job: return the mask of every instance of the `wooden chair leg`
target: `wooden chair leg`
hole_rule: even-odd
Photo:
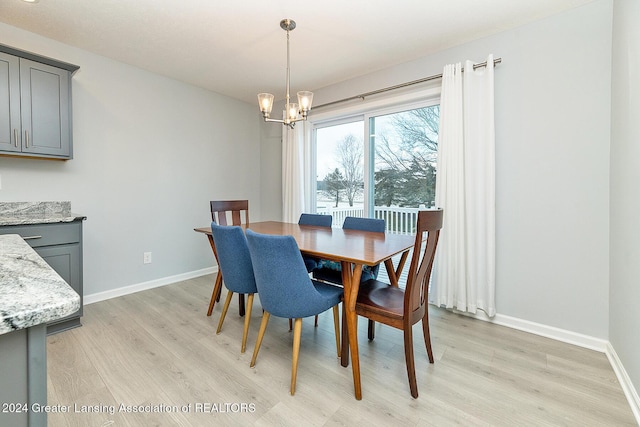
[[[289,332],[291,332],[293,328],[292,318],[291,320],[291,318],[287,319],[289,320]]]
[[[219,301],[222,285],[222,276],[219,272],[216,276],[214,287],[212,293],[212,295],[207,313],[207,316],[211,316],[212,312],[213,309],[216,301]]]
[[[340,332],[340,328],[339,313],[338,304],[333,307],[334,326],[336,343],[337,353],[338,358],[342,357],[341,356]]]
[[[292,370],[291,379],[290,394],[293,395],[295,394],[295,390],[296,384],[299,355],[300,344],[301,338],[302,322],[302,318],[296,318],[294,324],[293,352],[292,361]]]
[[[318,315],[315,315],[314,323],[314,327],[317,327],[318,325]]]
[[[412,330],[410,326],[408,329],[404,330],[404,342],[405,358],[408,377],[411,394],[413,398],[417,398],[418,396],[417,382],[416,379],[414,358],[413,347],[413,341]]]
[[[368,339],[371,341],[373,341],[375,337],[375,323],[374,321],[369,319],[368,322]]]
[[[263,315],[257,339],[252,358],[250,363],[250,367],[254,367],[256,362],[257,357],[268,322],[271,314],[263,310]]]
[[[231,300],[233,295],[233,291],[228,291],[227,297],[224,304],[221,316],[219,320],[218,327],[217,326],[216,334],[220,334],[224,320],[226,316]]]
[[[429,362],[434,364],[434,359],[432,351],[430,336],[429,324],[428,313],[426,310],[422,320],[422,326],[424,339],[428,356]]]
[[[246,311],[245,318],[243,333],[242,343],[241,348],[241,353],[244,353],[246,349],[246,345],[250,323],[251,312],[253,303],[254,295],[253,293],[248,294]]]

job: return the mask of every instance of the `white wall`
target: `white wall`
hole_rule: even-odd
[[[259,117],[254,106],[154,74],[47,39],[0,23],[0,38],[4,44],[79,65],[80,69],[72,78],[74,159],[64,162],[0,157],[1,201],[71,200],[73,211],[87,216],[84,226],[84,276],[85,296],[200,270],[214,265],[212,254],[205,237],[194,232],[192,228],[207,225],[210,221],[208,201],[212,199],[249,199],[252,219],[259,219],[261,207],[260,188],[260,140]],[[142,258],[145,251],[153,252],[153,264],[143,265]]]
[[[261,152],[261,204],[262,208],[261,212],[263,220],[267,220],[282,221],[282,133],[283,125],[278,123],[260,121],[262,122],[260,128],[261,132],[260,136],[262,149]]]
[[[640,386],[640,341],[637,336],[640,329],[640,311],[637,306],[640,301],[640,199],[639,194],[640,176],[640,64],[640,3],[636,0],[615,0],[614,7],[612,102],[611,175],[611,246],[610,261],[611,265],[610,288],[610,341],[633,383]]]
[[[495,71],[496,111],[497,212],[497,309],[500,314],[603,339],[608,337],[609,309],[609,167],[612,1],[602,0],[528,25],[475,41],[408,63],[314,91],[314,104],[318,105],[368,91],[440,73],[445,64],[470,59],[481,63],[490,52],[504,60]],[[263,157],[263,168],[277,167],[271,158]]]

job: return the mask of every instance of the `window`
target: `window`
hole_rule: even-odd
[[[363,216],[364,212],[364,123],[362,119],[344,123],[334,124],[316,129],[316,209],[318,213],[332,213],[340,211],[342,215],[342,219],[346,216]]]
[[[385,218],[389,232],[412,232],[416,222],[416,214],[419,209],[433,206],[435,202],[435,180],[439,115],[439,105],[434,102],[395,108],[391,110],[378,110],[355,116],[314,124],[315,170],[315,208],[318,213],[333,214],[335,227],[340,227],[346,216]]]

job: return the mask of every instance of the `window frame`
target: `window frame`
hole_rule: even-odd
[[[359,121],[363,121],[363,129],[364,186],[363,203],[365,217],[372,217],[375,203],[374,190],[375,154],[370,129],[370,122],[372,118],[420,108],[429,107],[440,104],[441,87],[439,86],[396,95],[379,98],[372,101],[364,101],[355,105],[348,106],[310,115],[308,120],[311,126],[310,151],[310,159],[309,170],[305,172],[309,178],[307,191],[310,195],[309,199],[313,213],[317,210],[316,190],[317,186],[317,129],[335,126]]]

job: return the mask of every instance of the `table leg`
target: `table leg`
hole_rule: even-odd
[[[239,298],[239,316],[241,316],[241,317],[245,315],[245,295],[243,294],[238,294]]]
[[[349,336],[347,322],[346,308],[346,304],[347,303],[343,302],[342,309],[342,329],[341,334],[342,332],[341,355],[341,366],[345,367],[349,366]]]
[[[218,273],[217,274],[212,297],[210,304],[208,309],[207,316],[211,316],[215,301],[219,301],[220,296],[222,287],[222,274],[219,268]],[[239,294],[239,314],[241,317],[245,315],[245,299],[244,294]],[[217,263],[219,264],[216,250],[212,235],[207,235],[212,250]]]
[[[216,275],[215,283],[214,286],[211,299],[208,310],[207,315],[207,316],[211,316],[216,300],[218,300],[221,292],[222,282],[222,276],[220,272],[219,271]]]
[[[219,272],[216,276],[216,278],[212,295],[207,314],[207,316],[211,316],[214,306],[216,301],[218,301],[221,293],[222,285],[222,276]],[[239,316],[245,316],[245,294],[238,294],[239,308]]]
[[[362,265],[356,264],[352,267],[351,263],[342,261],[342,273],[344,288],[344,297],[343,308],[346,315],[346,319],[348,334],[348,339],[351,357],[355,396],[358,401],[362,399],[358,344],[357,329],[357,314],[355,310],[356,300],[362,272]],[[342,365],[348,364],[348,356],[342,358]]]

